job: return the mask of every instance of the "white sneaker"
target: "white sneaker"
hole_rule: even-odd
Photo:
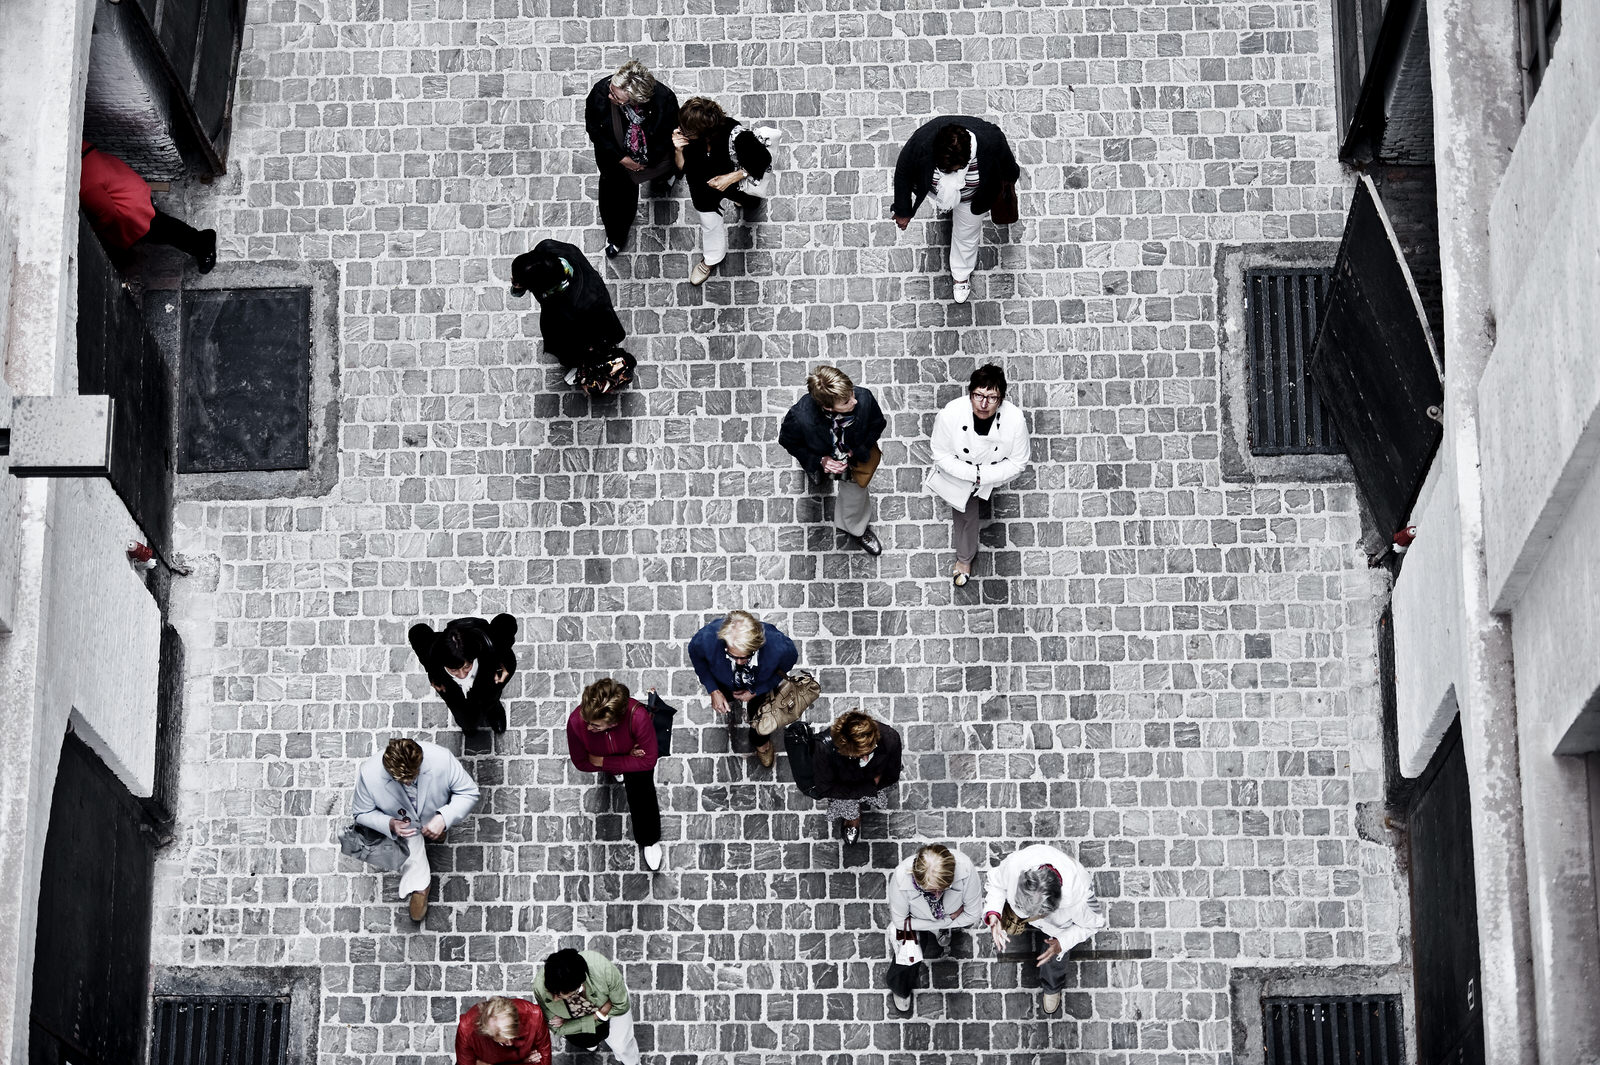
[[[1042,1012],[1047,1015],[1053,1015],[1059,1010],[1062,1000],[1062,993],[1058,992],[1056,993],[1045,993],[1042,997]]]
[[[618,773],[616,774],[611,774],[616,783],[625,783],[625,779],[623,774]]]
[[[642,854],[644,863],[647,869],[653,872],[661,869],[664,862],[664,848],[659,844],[654,844],[643,848]],[[1058,1002],[1060,996],[1057,996]]]
[[[970,295],[971,285],[969,281],[962,281],[953,283],[952,299],[954,303],[963,304],[967,302]]]
[[[902,996],[894,993],[892,996],[896,1009],[902,1013],[911,1013],[913,1002],[911,996]]]

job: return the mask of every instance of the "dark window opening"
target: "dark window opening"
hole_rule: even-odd
[[[290,1009],[289,997],[218,996],[214,997],[157,997],[154,1002],[151,1065],[282,1065],[287,1061]]]
[[[1524,73],[1526,102],[1531,103],[1541,84],[1561,31],[1561,0],[1520,0],[1521,15],[1522,63]]]
[[[1310,362],[1331,283],[1331,272],[1322,268],[1259,268],[1245,272],[1250,388],[1250,449],[1255,456],[1337,454],[1345,451],[1309,374]]]
[[[1266,1065],[1404,1065],[1399,995],[1302,998],[1274,997],[1262,1001]]]

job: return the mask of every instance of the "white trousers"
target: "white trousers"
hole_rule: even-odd
[[[950,254],[950,273],[956,282],[968,281],[977,264],[983,221],[982,217],[974,214],[969,203],[962,202],[951,212],[952,228]]]
[[[715,211],[707,212],[695,210],[700,222],[702,238],[702,259],[709,266],[716,266],[726,258],[728,244],[726,222],[722,214]]]
[[[401,899],[407,899],[413,892],[427,890],[431,879],[431,870],[426,853],[424,836],[419,832],[405,840],[409,850],[409,856],[401,869],[398,894]]]
[[[609,1017],[609,1031],[606,1041],[610,1049],[624,1065],[640,1065],[641,1055],[633,1028],[633,1009],[637,1009],[636,999],[633,1008],[627,1013]]]

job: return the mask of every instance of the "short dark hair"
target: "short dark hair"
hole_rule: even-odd
[[[520,295],[524,292],[529,292],[542,299],[566,279],[566,270],[560,257],[552,253],[534,250],[517,256],[512,265],[513,294]]]
[[[966,168],[970,162],[972,149],[971,136],[963,127],[955,123],[947,123],[936,132],[933,145],[933,155],[935,168],[944,172],[950,172]]]
[[[458,629],[448,629],[440,635],[435,644],[435,655],[439,664],[448,669],[459,669],[473,659],[468,652],[463,633]]]
[[[969,395],[980,388],[991,388],[996,390],[1003,401],[1007,392],[1007,382],[1002,368],[994,364],[987,364],[977,368],[972,374],[969,380],[968,391]]]
[[[588,966],[577,949],[567,948],[555,952],[547,957],[545,965],[545,986],[547,991],[553,995],[564,995],[576,990],[584,984],[588,974]]]
[[[705,136],[726,120],[727,116],[719,104],[711,98],[696,96],[683,103],[678,112],[678,127],[685,136],[692,140]]]

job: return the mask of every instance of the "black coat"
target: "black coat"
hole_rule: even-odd
[[[429,679],[453,711],[458,711],[470,698],[497,698],[502,685],[494,683],[494,674],[503,667],[508,673],[515,672],[517,662],[513,647],[518,625],[511,615],[503,614],[490,621],[474,617],[454,619],[437,632],[427,625],[419,623],[409,630],[408,640],[427,673]],[[478,670],[470,693],[463,693],[457,680],[447,674],[442,657],[444,636],[452,632],[461,632],[467,658],[478,662]]]
[[[734,154],[729,153],[729,138],[737,123],[730,118],[684,148],[684,171],[694,207],[701,212],[717,211],[727,194],[712,188],[708,183],[710,179],[741,169],[757,181],[765,175],[772,162],[770,152],[764,143],[748,128],[733,139]]]
[[[962,126],[974,135],[979,173],[979,185],[970,206],[974,214],[981,215],[990,211],[1002,184],[1018,180],[1021,172],[1002,130],[988,121],[970,116],[941,116],[922,125],[910,138],[900,153],[895,167],[893,214],[898,217],[910,218],[932,190],[934,172],[933,143],[938,130],[951,123]]]
[[[567,288],[545,299],[540,299],[540,327],[545,349],[569,369],[589,365],[626,339],[626,334],[616,314],[603,278],[575,246],[546,238],[533,249],[561,257],[572,267],[573,275]]]
[[[817,797],[832,799],[862,799],[897,784],[902,770],[902,742],[897,730],[879,721],[880,741],[867,766],[861,767],[856,759],[841,755],[834,748],[831,737],[824,734],[814,748],[814,779]]]
[[[608,76],[596,83],[588,96],[585,109],[586,129],[593,144],[596,161],[601,171],[624,170],[619,163],[626,154],[624,145],[617,141],[615,117],[621,109],[608,97],[612,79]],[[679,107],[678,100],[670,88],[658,82],[651,99],[643,108],[647,158],[645,165],[648,170],[666,160],[669,173],[673,168],[674,153],[672,134],[677,122]]]
[[[821,475],[821,459],[833,457],[831,417],[806,393],[790,408],[783,420],[779,437],[779,444],[793,456],[806,471],[813,475]],[[844,441],[855,464],[864,461],[886,427],[886,420],[871,391],[857,385],[853,390],[857,400],[853,422],[844,430]]]

